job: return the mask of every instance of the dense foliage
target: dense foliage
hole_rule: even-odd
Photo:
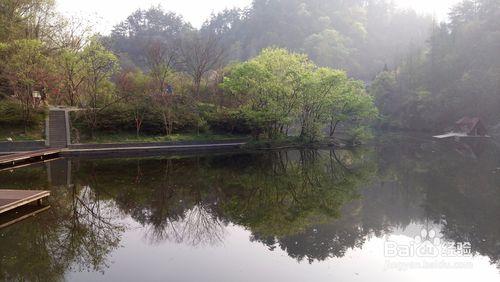
[[[385,118],[384,125],[392,127],[426,130],[442,130],[463,116],[477,116],[482,118],[485,123],[494,126],[500,122],[500,60],[498,54],[500,43],[500,2],[492,0],[466,0],[451,9],[449,23],[435,24],[426,48],[411,52],[399,67],[391,71],[381,73],[373,83],[371,93],[376,96],[377,104]]]
[[[240,110],[242,115],[246,116],[251,122],[253,133],[262,131],[272,138],[281,135],[287,135],[292,127],[298,124],[300,128],[300,135],[304,140],[313,141],[320,137],[323,129],[329,126],[330,137],[333,135],[338,124],[345,121],[359,122],[366,118],[373,117],[377,114],[370,97],[366,94],[362,83],[349,79],[344,72],[326,68],[320,68],[313,64],[305,55],[291,54],[283,49],[265,49],[260,55],[250,61],[233,66],[221,86],[229,93],[234,95],[241,105]]]
[[[306,55],[290,53],[287,49],[303,50],[294,45],[282,42],[286,49],[267,49],[260,53],[261,46],[251,52],[251,56],[235,56],[237,51],[228,37],[238,26],[225,22],[233,28],[227,34],[215,27],[216,15],[199,30],[193,28],[180,16],[157,7],[136,11],[116,27],[109,36],[92,35],[82,24],[66,20],[54,12],[54,2],[49,0],[13,0],[2,3],[1,18],[5,28],[1,36],[0,55],[4,61],[0,71],[1,101],[4,112],[23,111],[19,115],[26,129],[38,120],[35,116],[48,105],[72,107],[79,110],[73,114],[74,135],[77,142],[83,135],[93,138],[99,131],[112,132],[135,132],[137,136],[141,134],[170,134],[186,131],[204,132],[208,130],[227,133],[262,135],[271,138],[286,136],[291,128],[296,127],[304,140],[316,141],[326,130],[332,137],[339,123],[354,125],[352,133],[359,132],[361,122],[376,115],[371,98],[366,94],[363,83],[348,78],[345,72],[316,66]],[[253,5],[254,12],[247,15],[233,11],[251,25],[262,7],[257,0]],[[227,66],[230,58],[245,60],[259,53],[257,57],[246,62]],[[337,67],[348,67],[343,65],[324,63]],[[4,122],[12,120],[12,116],[3,118]],[[249,32],[256,27],[246,26]],[[263,47],[276,43],[269,41]],[[306,42],[306,37],[299,40]]]
[[[75,124],[81,133],[92,136],[98,131],[132,131],[138,134],[171,134],[186,131],[202,132],[207,131],[261,135],[274,138],[288,134],[296,134],[307,140],[315,140],[324,133],[331,136],[345,125],[352,136],[364,135],[363,122],[377,115],[372,100],[383,115],[378,124],[383,127],[418,130],[442,130],[464,115],[479,116],[489,125],[496,125],[498,121],[500,62],[496,55],[499,43],[499,2],[490,0],[466,0],[450,10],[450,22],[439,24],[412,11],[400,11],[386,1],[256,0],[247,8],[228,10],[212,15],[199,30],[194,28],[180,16],[157,7],[137,11],[115,27],[109,36],[94,35],[83,23],[68,20],[56,13],[53,0],[7,0],[0,3],[0,98],[2,111],[16,114],[0,118],[2,123],[24,124],[25,130],[41,121],[38,116],[48,104],[69,106],[82,109],[75,116]],[[365,94],[365,84],[370,84],[370,96]]]

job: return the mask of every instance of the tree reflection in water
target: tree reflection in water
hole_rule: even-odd
[[[168,219],[156,225],[149,226],[146,236],[149,238],[151,243],[160,243],[166,241],[172,241],[178,243],[182,243],[194,246],[212,246],[221,244],[224,240],[226,224],[223,222],[211,212],[202,205],[196,205],[185,212],[181,218],[177,220],[170,220]]]
[[[230,223],[242,226],[251,231],[254,239],[263,241],[277,240],[293,235],[303,233],[315,224],[330,222],[340,217],[342,207],[359,196],[358,189],[372,178],[377,170],[370,151],[343,151],[337,152],[326,150],[296,150],[201,158],[160,160],[154,159],[120,161],[117,166],[116,161],[106,160],[95,162],[80,162],[76,181],[86,186],[88,175],[93,175],[98,184],[92,187],[103,192],[114,200],[122,212],[128,214],[148,229],[146,235],[151,243],[158,243],[165,240],[193,245],[215,245],[223,241],[226,225]]]
[[[121,234],[124,230],[124,226],[118,223],[116,217],[117,212],[111,201],[101,201],[100,195],[87,186],[81,187],[76,186],[68,187],[50,187],[44,178],[33,177],[33,183],[40,187],[46,187],[53,190],[50,202],[52,208],[44,214],[0,231],[1,236],[0,253],[0,280],[14,281],[56,281],[63,280],[65,274],[68,270],[89,271],[98,271],[103,272],[107,266],[107,257],[119,244]],[[15,172],[7,178],[25,181],[26,173],[20,170],[20,173]]]
[[[0,172],[0,188],[44,188],[52,190],[52,209],[44,215],[1,231],[0,243],[0,280],[58,280],[69,270],[105,271],[110,254],[119,246],[122,233],[126,230],[120,219],[127,216],[144,227],[144,235],[151,245],[167,241],[194,246],[221,245],[228,233],[227,226],[233,224],[251,231],[251,240],[265,245],[271,250],[279,248],[298,261],[321,261],[334,257],[343,257],[349,249],[361,248],[370,237],[389,234],[413,224],[431,223],[441,226],[444,240],[454,242],[471,241],[474,253],[488,256],[494,264],[500,261],[500,233],[498,216],[500,212],[500,171],[500,152],[496,146],[471,144],[466,146],[469,150],[482,149],[471,153],[463,154],[464,144],[443,144],[424,140],[391,138],[389,142],[379,142],[369,149],[353,151],[297,150],[176,158],[93,160],[62,160],[68,165],[58,171],[54,162],[49,174],[52,181],[47,180],[44,166],[33,167],[6,174]],[[67,183],[58,185],[56,180]]]

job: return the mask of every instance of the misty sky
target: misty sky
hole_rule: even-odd
[[[245,7],[251,4],[252,0],[87,0],[83,1],[75,0],[57,0],[59,11],[68,16],[72,16],[88,18],[95,24],[97,31],[104,33],[110,32],[112,26],[123,20],[134,11],[139,8],[147,8],[151,6],[160,4],[164,9],[173,11],[183,16],[196,27],[200,27],[204,20],[208,18],[212,12],[217,12],[226,8],[239,7]],[[429,13],[435,15],[441,20],[445,20],[449,7],[461,0],[393,0],[399,7],[411,7],[422,13]]]

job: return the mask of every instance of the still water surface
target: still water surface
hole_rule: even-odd
[[[380,138],[372,145],[354,151],[302,150],[252,152],[176,157],[97,159],[64,159],[11,171],[0,172],[0,189],[46,189],[52,191],[49,211],[0,231],[0,280],[69,281],[443,281],[500,281],[500,148],[493,142],[458,143],[453,141],[444,143],[417,137],[386,136]]]

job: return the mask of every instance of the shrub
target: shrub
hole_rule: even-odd
[[[241,111],[235,110],[225,110],[220,112],[212,113],[208,119],[208,123],[212,131],[219,133],[244,134],[250,134],[252,131],[250,124],[246,118]]]
[[[5,99],[0,100],[0,125],[4,126],[13,127],[20,127],[24,126],[23,107],[19,103]],[[32,128],[35,127],[39,127],[43,125],[45,119],[46,113],[44,108],[38,108],[32,112],[31,116],[27,122],[28,126]]]
[[[97,127],[95,128],[96,132],[117,133],[123,132],[132,133],[136,133],[135,111],[137,110],[133,106],[125,103],[119,103],[108,107],[99,112],[97,117],[98,121]],[[187,107],[181,98],[172,109],[173,133],[177,133],[191,131],[195,130],[197,125],[197,116],[196,112]],[[146,135],[156,135],[165,133],[163,115],[160,108],[151,106],[140,109],[143,120],[140,133]],[[85,118],[85,112],[76,112],[71,114],[71,123],[75,134],[85,137],[90,137],[91,126]],[[203,117],[199,123],[205,129]]]

